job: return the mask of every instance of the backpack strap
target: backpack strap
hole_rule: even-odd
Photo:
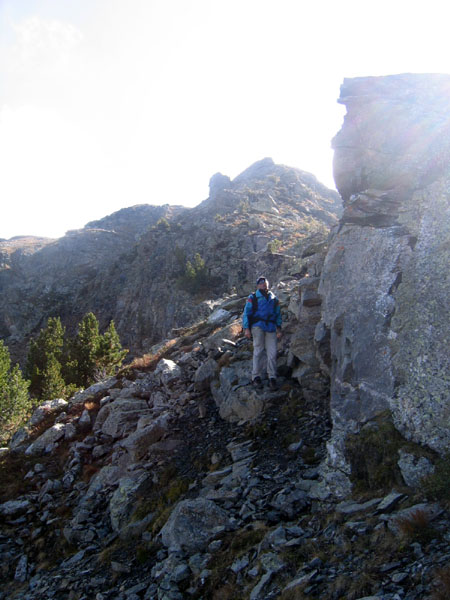
[[[251,328],[254,322],[254,316],[257,310],[258,306],[258,302],[257,298],[256,293],[252,293],[249,298],[250,301],[252,305],[252,312],[248,316],[249,327]]]

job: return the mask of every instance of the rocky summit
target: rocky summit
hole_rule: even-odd
[[[15,239],[2,243],[2,336],[17,352],[49,314],[60,314],[67,326],[91,309],[105,322],[114,317],[125,345],[133,348],[133,359],[111,378],[103,380],[67,399],[48,398],[0,451],[0,599],[33,600],[271,600],[442,600],[450,597],[450,585],[449,336],[450,154],[448,123],[450,75],[407,75],[345,79],[339,100],[348,108],[343,127],[333,140],[335,178],[342,201],[310,175],[263,159],[233,180],[218,173],[210,180],[210,197],[195,208],[140,206],[118,212],[59,240]],[[283,323],[278,350],[276,390],[265,379],[261,390],[251,383],[252,343],[242,333],[241,316],[246,297],[263,271],[280,301]]]

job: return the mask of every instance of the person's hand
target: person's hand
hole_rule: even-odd
[[[247,329],[244,329],[244,334],[246,338],[251,339],[251,330],[249,328],[245,328]]]
[[[282,336],[282,332],[281,329],[277,329],[276,336],[277,334],[277,339],[280,340]]]

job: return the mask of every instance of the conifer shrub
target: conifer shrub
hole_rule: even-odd
[[[25,373],[30,382],[30,391],[31,395],[37,398],[45,397],[48,393],[53,398],[65,396],[65,382],[61,372],[63,359],[65,329],[62,325],[60,318],[56,317],[50,317],[45,328],[41,329],[37,337],[30,342],[29,350],[25,369]]]
[[[17,364],[12,368],[9,351],[5,344],[0,339],[0,444],[4,445],[14,431],[31,411],[32,405],[28,392],[29,382],[23,378],[20,368]]]
[[[87,313],[79,323],[77,335],[73,338],[68,337],[59,317],[50,317],[47,322],[47,326],[41,330],[36,338],[30,342],[26,368],[26,374],[31,382],[30,390],[33,397],[39,400],[45,400],[59,397],[68,398],[80,387],[85,388],[97,381],[113,375],[121,365],[128,351],[122,348],[113,320],[109,325],[104,334],[100,334],[98,321],[94,313]]]
[[[210,276],[204,260],[198,252],[194,256],[193,261],[187,260],[184,267],[184,271],[178,279],[177,282],[178,287],[192,294],[196,294],[211,290],[217,283],[216,278]]]
[[[170,224],[166,218],[162,217],[157,221],[156,226],[156,228],[162,231],[169,231],[170,229]]]
[[[272,254],[279,252],[282,246],[282,242],[280,239],[276,238],[275,239],[268,243],[267,248],[268,252]]]

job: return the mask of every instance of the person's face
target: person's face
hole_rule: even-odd
[[[265,280],[264,280],[257,284],[257,289],[258,289],[262,292],[266,292],[268,289],[267,281]]]

